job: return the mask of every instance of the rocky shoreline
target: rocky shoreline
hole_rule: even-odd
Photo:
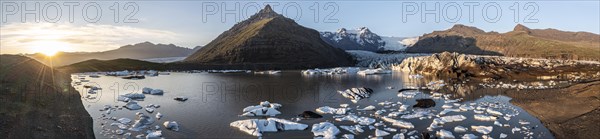
[[[401,64],[393,65],[391,68],[395,70],[399,70],[416,74],[420,74],[437,77],[443,79],[453,80],[463,82],[473,82],[478,83],[485,88],[500,88],[505,90],[503,94],[512,98],[511,103],[517,105],[536,117],[553,133],[556,138],[593,138],[598,137],[600,133],[595,131],[600,130],[597,125],[600,121],[600,64],[591,61],[555,60],[541,59],[519,58],[514,58],[490,56],[478,56],[444,52],[445,53],[434,54],[430,56],[406,58]],[[568,85],[540,88],[534,88],[504,87],[508,84],[515,83],[521,84],[526,81],[535,82],[544,81],[555,82],[563,82]],[[489,85],[485,84],[493,81],[500,84],[497,85]]]

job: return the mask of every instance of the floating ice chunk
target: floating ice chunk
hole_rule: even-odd
[[[474,114],[474,119],[480,121],[494,121],[498,118],[497,117],[484,115],[476,114],[475,116]]]
[[[438,114],[440,115],[444,115],[450,112],[459,112],[462,110],[458,109],[445,109]]]
[[[413,98],[419,93],[421,92],[413,91],[405,91],[398,93],[398,95],[396,96],[403,98]]]
[[[129,127],[125,124],[119,123],[113,123],[109,124],[112,126],[116,126],[120,129],[126,129]]]
[[[145,94],[150,94],[153,89],[151,88],[145,87],[142,89],[142,93]]]
[[[135,99],[133,100],[138,99],[144,99],[145,97],[145,95],[143,94],[133,93],[129,93],[128,94],[120,95],[123,97],[129,98],[131,99]]]
[[[519,120],[519,123],[522,125],[527,125],[531,123],[523,120]]]
[[[478,137],[476,135],[472,134],[466,134],[461,137],[463,139],[477,139]]]
[[[119,130],[115,130],[115,134],[120,135],[124,134],[124,130],[118,129]]]
[[[282,113],[277,110],[277,109],[281,107],[283,105],[276,103],[271,103],[267,101],[263,101],[265,102],[262,102],[258,105],[253,106],[249,106],[243,109],[243,113],[242,116],[274,116]]]
[[[349,98],[354,102],[356,103],[357,101],[362,99],[364,98],[368,98],[373,91],[372,89],[364,87],[360,88],[354,88],[348,89],[344,91],[338,91],[338,93],[347,98]]]
[[[366,117],[359,117],[355,115],[351,114],[346,116],[345,116],[341,118],[336,118],[336,121],[351,121],[355,123],[357,123],[361,125],[369,125],[375,122],[376,122],[376,120],[372,118]]]
[[[462,115],[453,115],[451,116],[445,116],[437,118],[436,117],[433,121],[434,124],[442,125],[446,123],[453,122],[462,121],[466,119],[466,117]]]
[[[141,106],[136,103],[138,102],[130,101],[132,102],[128,102],[124,107],[130,110],[138,110],[143,108]]]
[[[403,115],[399,118],[408,119],[418,118],[432,116],[434,115],[428,110],[422,109],[417,109],[419,110],[415,110],[414,113],[410,114]]]
[[[128,118],[121,118],[117,120],[119,122],[123,124],[129,124],[132,120]]]
[[[155,109],[153,108],[145,108],[146,111],[150,113],[153,113]]]
[[[376,129],[375,132],[375,136],[377,137],[381,137],[389,135],[390,133],[387,132],[382,130]]]
[[[492,115],[499,116],[503,115],[501,112],[494,110],[490,108],[489,108],[485,111]]]
[[[230,123],[230,126],[240,128],[238,129],[242,131],[254,136],[262,136],[263,131],[264,132],[274,132],[288,130],[302,130],[307,129],[308,125],[298,123],[282,119],[272,118],[268,118],[266,119],[250,119],[234,121],[235,122]]]
[[[188,99],[188,97],[182,96],[181,96],[174,97],[174,100],[181,101],[187,101]]]
[[[492,126],[471,126],[472,130],[483,134],[488,134],[492,132],[493,128]]]
[[[392,138],[393,139],[405,139],[405,137],[403,133],[397,133],[399,134],[395,134]]]
[[[501,133],[499,137],[499,138],[503,139],[501,138],[507,138],[509,136],[507,134]]]
[[[162,131],[158,130],[160,131],[156,131],[148,133],[148,135],[146,135],[146,139],[157,139],[162,137]]]
[[[354,139],[354,135],[350,134],[345,134],[341,137],[344,139]]]
[[[334,108],[327,106],[323,106],[325,107],[320,107],[316,109],[317,112],[323,114],[336,114],[341,115],[346,113],[348,109],[349,108]]]
[[[444,109],[448,109],[453,108],[453,105],[447,104],[445,104],[441,107]]]
[[[454,139],[455,137],[452,133],[452,132],[442,129],[441,130],[436,132],[436,136],[443,139]]]
[[[359,125],[356,125],[352,126],[341,126],[339,127],[350,132],[354,134],[356,134],[364,132],[365,131],[361,128],[363,127]]]
[[[313,125],[311,130],[316,138],[321,136],[325,138],[335,138],[336,135],[340,133],[340,131],[334,124],[327,122],[320,122],[322,123],[314,124]]]
[[[134,131],[139,131],[151,124],[154,123],[154,119],[142,113],[139,112],[135,114],[138,116],[138,117],[135,122],[129,130]]]
[[[465,127],[461,126],[457,126],[454,128],[454,132],[461,133],[463,133],[467,131],[468,129]]]
[[[120,95],[122,96],[118,96],[117,99],[117,101],[128,102],[132,99],[129,98],[127,97]]]
[[[348,104],[340,104],[340,107],[345,108],[346,108],[350,105]]]
[[[473,106],[463,105],[462,105],[458,108],[462,111],[467,111],[472,110],[475,108]]]
[[[501,127],[503,127],[503,124],[499,123],[501,122],[495,121],[494,120],[494,125]]]
[[[163,116],[159,111],[155,116],[157,119],[161,119]]]
[[[517,127],[513,127],[515,128],[511,128],[513,129],[511,130],[514,135],[516,131],[517,132],[521,131],[521,129]]]
[[[163,95],[164,91],[160,89],[155,89],[151,91],[150,94],[153,95]]]
[[[407,105],[401,105],[398,110],[399,111],[401,112],[406,110],[411,106]]]
[[[392,73],[391,70],[387,70],[380,68],[376,68],[378,69],[369,69],[358,71],[357,74],[362,75],[367,75],[382,74],[390,74]]]
[[[484,112],[485,111],[476,110],[472,111],[477,114],[483,114]]]
[[[384,130],[391,132],[397,132],[397,129],[391,128],[384,128]]]
[[[411,129],[415,127],[414,126],[412,123],[406,121],[393,119],[391,118],[386,117],[382,117],[383,121],[385,121],[391,123],[393,124],[391,125],[397,126],[403,128]]]
[[[376,107],[372,105],[370,105],[362,109],[358,109],[358,110],[371,111],[376,109]]]
[[[175,131],[179,131],[179,124],[175,121],[166,121],[162,124],[166,127],[165,128]]]

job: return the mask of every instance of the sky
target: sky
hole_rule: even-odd
[[[172,44],[189,48],[205,45],[238,22],[254,14],[266,4],[270,4],[276,12],[293,19],[301,25],[321,31],[335,31],[340,28],[353,29],[366,26],[373,32],[381,36],[414,37],[437,30],[446,30],[456,23],[477,27],[486,31],[506,32],[512,30],[516,24],[523,24],[531,28],[539,29],[552,28],[569,31],[584,31],[600,34],[600,0],[582,1],[430,1],[359,1],[355,0],[345,1],[198,1],[188,0],[166,1],[161,0],[139,1],[29,1],[1,1],[0,44],[0,53],[5,54],[32,53],[38,52],[51,53],[58,51],[102,51],[114,49],[120,46],[148,41],[155,43]]]

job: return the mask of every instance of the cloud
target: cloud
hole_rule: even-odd
[[[81,25],[54,23],[12,23],[0,26],[0,53],[33,53],[38,51],[35,49],[47,49],[47,47],[54,47],[61,51],[103,51],[117,48],[123,45],[137,43],[145,41],[150,41],[156,43],[162,43],[177,42],[178,38],[183,38],[178,34],[173,32],[161,30],[133,27],[127,26],[105,25],[91,24]]]

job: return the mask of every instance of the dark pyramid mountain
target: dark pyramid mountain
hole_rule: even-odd
[[[234,67],[242,65],[258,66],[265,65],[271,68],[308,68],[319,67],[348,66],[353,64],[352,57],[344,51],[333,47],[322,40],[318,31],[298,25],[296,22],[273,11],[268,4],[266,7],[248,19],[238,23],[228,30],[224,32],[215,39],[187,58],[185,59],[185,63],[189,63],[209,65],[222,65]]]

